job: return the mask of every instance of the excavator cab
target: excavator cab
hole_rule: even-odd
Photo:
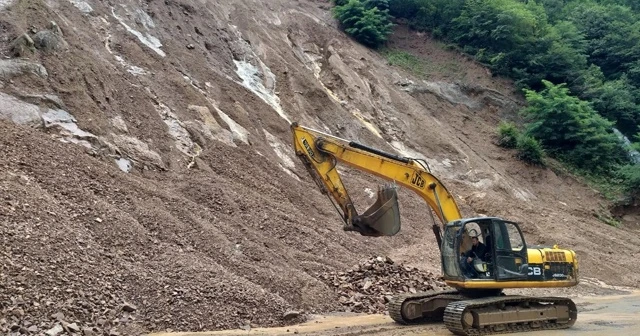
[[[442,247],[443,268],[446,280],[463,281],[503,281],[526,280],[530,272],[528,262],[526,245],[522,234],[517,224],[494,217],[474,218],[454,221],[446,225]],[[479,246],[474,250],[472,240],[477,240]]]

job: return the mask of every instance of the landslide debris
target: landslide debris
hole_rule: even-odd
[[[439,291],[448,289],[441,276],[437,276],[430,272],[425,272],[416,268],[396,263],[388,257],[376,256],[363,261],[350,270],[337,272],[327,272],[320,274],[319,278],[339,293],[339,302],[345,312],[368,313],[386,313],[386,305],[393,296],[404,293],[413,293],[431,291]]]

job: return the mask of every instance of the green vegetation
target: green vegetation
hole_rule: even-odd
[[[640,145],[640,110],[640,1],[633,0],[336,0],[337,8],[359,7],[340,17],[346,31],[351,22],[362,20],[367,10],[375,10],[368,16],[380,16],[379,20],[367,20],[365,26],[375,27],[365,31],[377,38],[356,38],[367,41],[368,45],[383,45],[391,26],[383,23],[393,17],[404,20],[413,29],[430,33],[444,43],[451,44],[489,67],[494,74],[511,77],[526,96],[529,105],[521,112],[526,120],[519,131],[515,125],[500,124],[498,132],[499,145],[516,149],[519,157],[532,163],[541,164],[544,153],[563,163],[589,180],[606,181],[601,188],[629,193],[640,191],[640,165],[633,165],[623,143],[613,131],[613,127],[636,143],[631,145],[637,149]],[[407,54],[387,54],[389,62],[422,73],[428,72],[419,60]]]
[[[535,165],[544,166],[545,164],[544,158],[545,152],[540,142],[528,134],[520,131],[514,123],[506,122],[502,121],[499,125],[497,130],[498,136],[498,145],[502,147],[517,150],[516,157],[530,164]]]
[[[618,177],[620,180],[625,182],[623,185],[627,192],[632,193],[636,193],[640,192],[640,165],[626,165],[621,168],[618,172],[619,176]]]
[[[425,77],[427,73],[424,62],[417,57],[409,53],[402,51],[385,49],[380,52],[387,58],[388,64],[398,66],[408,71],[421,77]]]
[[[361,43],[372,48],[376,48],[385,43],[393,27],[388,12],[388,5],[386,0],[366,0],[362,1],[358,0],[335,0],[334,14],[341,24],[345,32],[352,36]]]
[[[622,142],[612,131],[612,124],[594,111],[588,103],[577,98],[569,95],[569,90],[563,85],[555,85],[543,79],[545,89],[540,92],[525,89],[528,106],[522,112],[528,120],[527,133],[539,140],[555,156],[569,163],[578,168],[593,172],[606,174],[622,164],[628,163],[628,158]]]
[[[599,212],[596,215],[597,218],[604,223],[614,227],[619,227],[620,223],[620,221],[614,218],[608,214],[607,213]]]
[[[538,140],[534,138],[527,134],[521,134],[517,139],[516,149],[518,150],[517,157],[520,159],[530,164],[545,166],[544,157],[544,151]]]
[[[498,144],[503,147],[508,148],[516,148],[520,134],[520,132],[515,124],[507,122],[502,121],[498,127]]]
[[[390,65],[398,66],[418,77],[426,79],[435,74],[439,74],[445,77],[453,77],[461,80],[465,73],[460,69],[459,64],[451,60],[437,63],[429,62],[413,55],[405,51],[387,48],[381,48],[379,51],[387,60]]]

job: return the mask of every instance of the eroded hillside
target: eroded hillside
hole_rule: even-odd
[[[290,318],[286,311],[323,312],[341,309],[336,292],[320,280],[317,273],[344,270],[373,255],[385,255],[438,273],[439,260],[425,204],[405,190],[400,191],[403,228],[397,237],[372,239],[345,233],[331,203],[318,190],[291,150],[289,124],[293,121],[399,154],[423,158],[456,196],[465,215],[495,215],[521,222],[529,243],[557,244],[578,251],[582,276],[618,285],[636,285],[640,275],[628,271],[639,255],[637,227],[613,228],[594,218],[604,201],[594,192],[566,176],[558,176],[549,170],[526,166],[492,143],[494,130],[500,118],[516,110],[519,103],[511,94],[510,83],[493,78],[481,67],[452,52],[443,51],[425,37],[398,30],[399,42],[437,65],[447,61],[459,64],[455,80],[438,71],[426,82],[389,65],[381,56],[351,41],[338,30],[329,10],[329,1],[200,1],[190,0],[143,1],[1,0],[0,120],[0,330],[35,334],[53,328],[124,334],[171,329],[192,331],[292,323],[305,316]],[[345,171],[360,210],[370,203],[377,181],[358,172]]]

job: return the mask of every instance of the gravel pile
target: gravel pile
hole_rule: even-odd
[[[420,271],[416,268],[394,263],[390,258],[377,256],[368,259],[351,269],[344,272],[330,272],[321,274],[319,278],[339,292],[339,301],[346,312],[371,313],[386,313],[386,305],[393,296],[404,293],[413,293],[429,291],[439,291],[447,288],[442,278],[429,272]]]

